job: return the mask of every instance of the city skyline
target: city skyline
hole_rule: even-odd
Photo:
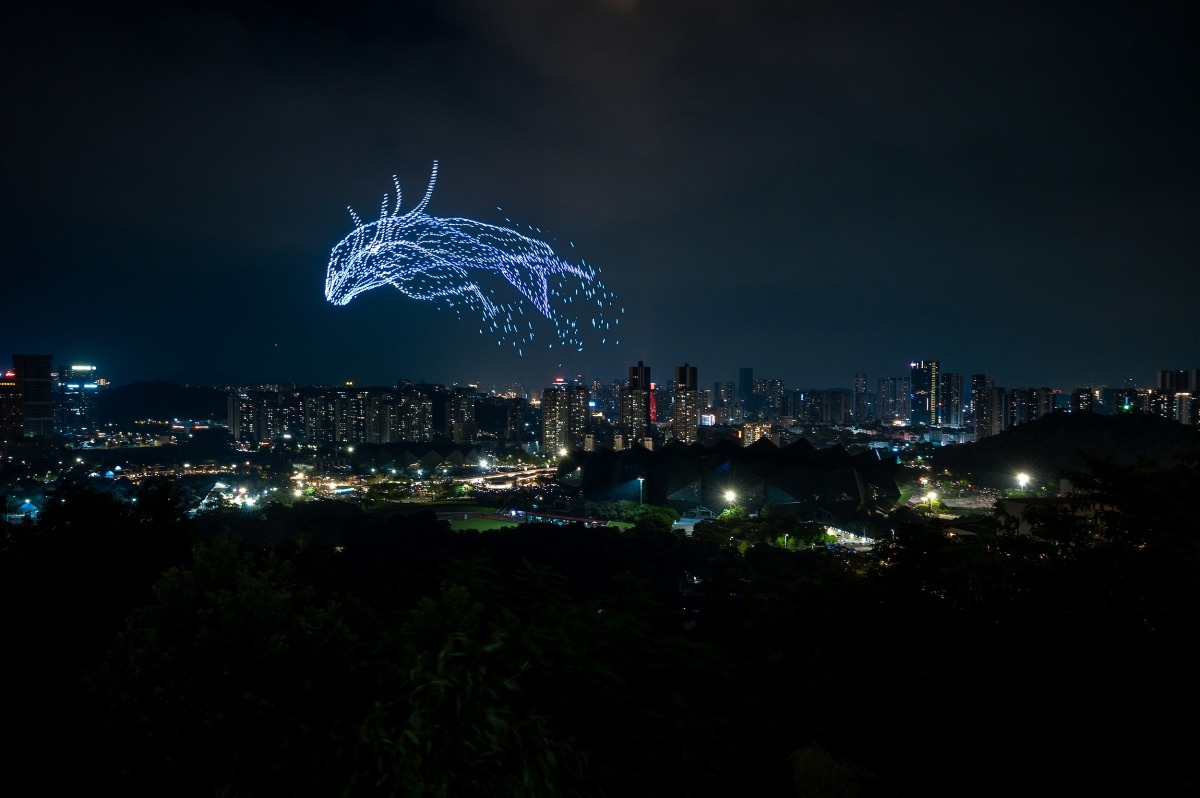
[[[742,366],[798,389],[848,388],[856,375],[901,376],[912,359],[937,358],[948,373],[985,373],[1010,386],[1151,385],[1156,370],[1196,368],[1200,349],[1188,326],[1200,288],[1200,162],[1192,152],[1200,126],[1185,93],[1199,73],[1187,7],[1016,3],[977,9],[950,3],[727,4],[618,0],[510,7],[461,2],[325,7],[277,3],[166,3],[114,10],[73,3],[15,10],[0,37],[7,92],[2,161],[7,290],[0,351],[52,353],[58,363],[95,362],[115,384],[154,381],[207,385],[431,382],[526,385],[533,391],[580,372],[606,381],[642,360],[664,375],[685,362],[699,366],[701,385],[735,378]],[[347,206],[371,224],[383,193],[406,187],[405,211],[415,205],[435,160],[441,170],[428,214],[524,232],[572,263],[594,264],[620,302],[620,343],[539,349],[498,345],[478,319],[386,287],[336,306],[325,301],[330,250],[355,231]]]
[[[488,381],[467,378],[447,380],[415,379],[408,375],[375,381],[341,380],[322,382],[287,379],[250,379],[239,382],[205,382],[193,380],[147,379],[120,381],[111,379],[104,364],[82,358],[61,358],[52,352],[15,353],[10,356],[10,373],[19,358],[50,357],[55,375],[88,369],[103,386],[128,385],[140,382],[165,382],[182,385],[228,389],[279,385],[336,388],[352,385],[358,387],[393,387],[402,383],[451,387],[476,386],[481,392],[498,391],[521,384],[532,399],[545,389],[573,384],[628,382],[634,364],[626,364],[620,373],[602,375],[584,371],[556,370],[542,383],[513,378],[508,380]],[[865,380],[865,392],[875,394],[876,383],[882,380],[910,382],[911,375],[924,368],[925,360],[908,360],[887,372],[878,374],[855,372],[841,384],[825,385],[793,385],[775,375],[762,373],[753,366],[741,366],[733,374],[709,375],[702,364],[688,363],[674,364],[652,363],[640,358],[636,364],[664,377],[649,380],[651,385],[663,386],[675,384],[673,375],[685,366],[701,391],[712,389],[716,385],[734,385],[734,393],[739,396],[747,390],[746,380],[775,382],[788,391],[840,391],[854,393],[861,378]],[[1168,373],[1194,373],[1196,369],[1154,368],[1144,374],[1110,383],[1094,382],[1071,386],[1056,380],[1043,380],[1025,384],[1012,383],[987,370],[964,370],[941,368],[940,361],[933,359],[943,377],[955,376],[969,380],[973,377],[986,377],[1000,388],[1046,388],[1066,394],[1080,388],[1155,388]]]

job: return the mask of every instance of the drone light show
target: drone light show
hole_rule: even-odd
[[[438,218],[425,213],[437,179],[438,165],[435,160],[425,195],[410,211],[402,212],[399,180],[394,175],[395,201],[389,212],[389,195],[384,195],[379,220],[367,224],[350,208],[356,228],[333,248],[327,270],[324,295],[333,305],[346,305],[354,296],[382,285],[392,285],[410,298],[436,302],[454,310],[461,319],[463,307],[479,315],[479,334],[494,337],[500,347],[509,343],[519,356],[532,346],[569,347],[582,351],[585,339],[618,345],[618,325],[623,309],[600,279],[600,269],[583,261],[576,265],[559,257],[548,243],[511,229],[464,218]]]

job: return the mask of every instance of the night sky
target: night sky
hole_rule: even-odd
[[[1153,384],[1155,370],[1200,368],[1200,132],[1197,115],[1197,26],[1189,3],[774,2],[445,0],[425,3],[170,3],[101,10],[58,3],[7,13],[0,32],[4,261],[0,354],[51,353],[59,363],[92,362],[115,384],[152,380],[211,385],[431,382],[495,384],[518,380],[537,390],[558,376],[612,379],[641,359],[665,382],[684,361],[697,366],[701,384],[737,379],[739,366],[800,389],[851,386],[854,372],[899,377],[912,359],[939,359],[943,371],[992,374],[1005,387]],[[383,285],[338,308],[324,299],[330,249],[354,229],[347,205],[370,222],[397,175],[407,208],[421,198],[436,159],[440,174],[427,213],[506,226],[533,225],[562,258],[596,265],[624,308],[619,343],[516,350],[478,332],[478,321]]]

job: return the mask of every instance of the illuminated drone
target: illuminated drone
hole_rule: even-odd
[[[345,306],[354,296],[382,285],[392,285],[410,298],[439,302],[458,311],[464,306],[478,313],[482,321],[479,333],[495,334],[499,345],[508,339],[521,355],[545,319],[554,329],[558,344],[583,349],[584,328],[578,319],[589,314],[589,332],[606,344],[623,311],[599,278],[600,269],[582,262],[577,265],[561,259],[548,244],[511,229],[463,218],[437,218],[425,213],[436,182],[438,169],[436,160],[424,196],[411,210],[402,213],[399,180],[394,176],[395,202],[389,213],[389,197],[384,195],[379,220],[367,224],[350,208],[356,228],[331,250],[324,289],[328,302]],[[525,313],[526,302],[538,313]]]

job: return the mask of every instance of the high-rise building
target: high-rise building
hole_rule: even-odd
[[[853,395],[851,391],[841,390],[796,391],[795,406],[795,414],[798,421],[809,424],[830,425],[843,426],[850,418]]]
[[[997,405],[996,417],[998,421],[999,432],[1004,432],[1020,423],[1023,404],[1023,398],[1021,390],[1002,387],[997,387],[995,392]]]
[[[399,429],[401,440],[416,442],[427,442],[433,440],[434,418],[434,405],[432,397],[427,393],[418,392],[414,391],[400,398],[399,417]]]
[[[541,397],[541,452],[548,457],[554,457],[567,450],[567,399],[565,386],[557,385],[543,389]]]
[[[650,430],[650,403],[651,393],[650,368],[640,360],[637,365],[629,368],[629,374],[627,382],[621,393],[619,431],[623,444],[628,447],[646,439]]]
[[[1152,391],[1147,402],[1148,412],[1189,425],[1195,425],[1200,424],[1200,395],[1188,391],[1174,390]]]
[[[713,383],[713,406],[724,406],[730,400],[730,396],[727,390],[728,383],[717,381]]]
[[[28,438],[51,439],[54,434],[54,375],[51,355],[19,355],[13,354],[13,368],[23,407],[23,437]]]
[[[9,448],[9,456],[22,459],[53,458],[57,444],[55,439],[54,376],[51,355],[13,355],[13,376],[20,412],[20,438],[13,441]],[[16,430],[10,428],[10,434]]]
[[[994,377],[987,374],[973,374],[971,386],[971,418],[975,441],[1001,432],[999,399]]]
[[[733,422],[736,418],[740,417],[737,411],[737,405],[734,382],[730,381],[722,382],[714,382],[712,405],[719,423],[728,424]]]
[[[1070,411],[1073,413],[1086,412],[1093,412],[1095,404],[1095,396],[1091,387],[1081,387],[1073,390],[1071,394],[1070,403]]]
[[[541,408],[542,412],[542,452],[548,456],[556,456],[561,452],[583,448],[588,428],[588,409],[589,393],[586,385],[578,384],[567,385],[560,377],[554,385],[545,389],[542,394]]]
[[[964,375],[957,373],[943,373],[941,377],[938,401],[939,407],[939,424],[955,427],[962,427],[964,423],[964,408],[966,403],[964,395],[965,382]]]
[[[107,383],[97,375],[97,368],[92,365],[71,365],[64,367],[60,366],[57,377],[56,428],[60,433],[70,435],[87,435],[95,429],[97,422],[96,408],[98,391]]]
[[[0,460],[5,460],[16,455],[19,448],[18,443],[22,438],[23,406],[15,372],[9,369],[0,374]]]
[[[672,413],[672,430],[676,439],[688,445],[698,441],[698,433],[700,402],[697,377],[697,367],[686,364],[675,368],[674,399]]]
[[[912,413],[910,382],[908,377],[882,377],[877,379],[876,410],[876,417],[886,424],[909,423]]]
[[[939,374],[939,361],[934,360],[926,361],[910,362],[910,376],[912,400],[911,423],[918,424],[936,425],[939,421],[938,411],[940,379]]]
[[[1155,390],[1147,403],[1149,412],[1179,421],[1190,426],[1200,424],[1200,370],[1158,370]]]
[[[355,388],[351,383],[347,383],[344,390],[336,391],[333,396],[333,405],[334,441],[338,443],[354,443],[366,440],[366,412],[367,396],[366,392]]]
[[[855,373],[853,387],[853,422],[860,424],[868,420],[868,406],[867,399],[868,395],[867,386],[867,374],[863,373]]]
[[[1161,370],[1157,371],[1156,390],[1163,391],[1200,392],[1200,370],[1193,369],[1191,370]]]
[[[757,441],[768,436],[771,426],[769,423],[760,421],[750,421],[742,424],[739,431],[741,442],[744,447],[748,447]]]
[[[739,370],[739,377],[737,398],[744,406],[752,401],[754,385],[753,367],[741,367]]]
[[[572,450],[583,448],[588,434],[591,430],[590,401],[590,393],[588,387],[579,381],[567,387],[567,440],[568,448]]]
[[[463,387],[455,390],[450,399],[450,405],[448,415],[449,419],[451,440],[455,443],[474,443],[478,433],[478,427],[475,410],[477,391],[474,387]]]
[[[590,399],[596,403],[596,408],[607,420],[612,421],[619,417],[621,381],[615,379],[605,383],[598,378],[591,381]]]
[[[673,387],[669,385],[661,385],[657,383],[650,383],[649,414],[651,425],[669,421],[670,409],[673,400]]]
[[[366,442],[376,444],[399,442],[399,417],[397,399],[394,392],[385,389],[370,392],[366,408]]]
[[[230,418],[229,422],[230,432],[234,440],[255,444],[273,439],[285,431],[282,425],[282,396],[278,391],[264,390],[240,390],[229,395]]]
[[[776,417],[787,414],[790,410],[790,402],[786,400],[784,381],[777,378],[753,379],[753,405],[755,412],[768,417]]]
[[[512,398],[506,400],[504,435],[504,440],[510,444],[525,441],[525,411],[527,403],[525,399]]]

